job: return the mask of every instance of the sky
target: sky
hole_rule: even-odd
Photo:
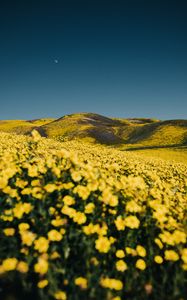
[[[160,119],[187,119],[187,1],[182,0],[31,0],[1,0],[0,5],[0,119],[33,119],[50,117],[57,118],[67,114],[79,112],[90,112],[102,114],[106,116],[127,118],[134,117],[148,117]]]

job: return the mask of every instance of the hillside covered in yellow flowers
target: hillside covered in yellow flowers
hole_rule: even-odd
[[[185,143],[186,133],[186,121],[163,122],[154,120],[134,120],[103,119],[104,125],[118,136],[118,141],[107,143],[87,135],[75,136],[75,115],[57,120],[15,121],[1,121],[0,126],[0,235],[0,299],[7,300],[37,299],[42,300],[83,300],[148,300],[185,300],[187,291],[187,171]],[[93,119],[80,123],[80,132],[91,132],[96,126]],[[173,146],[171,147],[154,147],[154,143],[159,144],[162,138],[165,142],[162,146]],[[118,122],[122,128],[128,127],[129,133],[119,129]],[[69,127],[62,124],[67,118],[69,123]]]
[[[0,132],[5,132],[29,135],[33,129],[36,129],[42,136],[56,139],[61,141],[74,140],[81,140],[101,144],[122,146],[126,148],[174,147],[187,145],[187,120],[171,120],[163,121],[152,119],[135,118],[133,119],[111,118],[92,113],[78,113],[76,114],[66,115],[58,119],[52,119],[22,120],[8,120],[0,121]]]

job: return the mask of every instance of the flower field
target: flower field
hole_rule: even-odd
[[[61,300],[142,300],[146,299],[157,300],[187,300],[187,295],[187,168],[186,164],[145,157],[104,146],[91,145],[74,141],[62,143],[42,137],[34,130],[31,137],[21,136],[0,132],[0,272],[0,299],[5,300],[35,299],[44,300],[56,299]]]

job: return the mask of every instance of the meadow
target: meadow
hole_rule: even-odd
[[[187,169],[186,152],[180,149],[136,150],[128,151],[118,148],[75,140],[61,142],[42,137],[35,129],[31,137],[9,133],[0,133],[0,278],[0,300],[20,300],[24,299],[53,300],[124,300],[186,300],[187,288]]]

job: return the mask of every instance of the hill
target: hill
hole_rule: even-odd
[[[94,143],[98,143],[112,145],[117,145],[123,148],[132,149],[170,147],[186,147],[187,143],[187,120],[171,120],[163,121],[151,119],[137,118],[130,119],[116,118],[111,118],[92,113],[80,113],[76,114],[66,115],[58,119],[42,119],[26,121],[21,120],[15,121],[0,121],[0,131],[9,132],[13,132],[19,134],[30,134],[33,129],[38,130],[42,136],[56,139],[60,141],[72,140],[76,139]]]
[[[0,120],[0,132],[4,132],[20,134],[29,134],[34,128],[38,128],[47,123],[53,121],[53,119],[37,119],[35,120]]]

